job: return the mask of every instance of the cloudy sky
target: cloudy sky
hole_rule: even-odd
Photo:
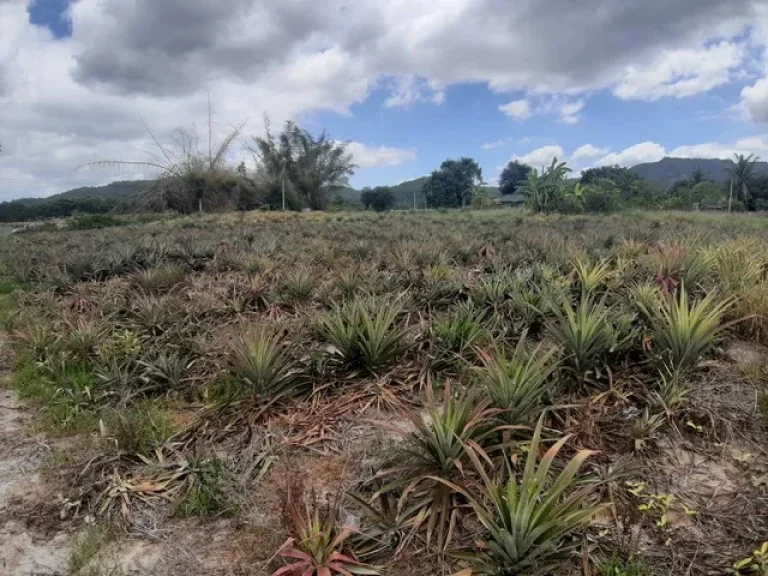
[[[260,133],[265,112],[276,126],[291,117],[312,131],[327,129],[334,138],[350,141],[359,168],[351,183],[358,186],[392,183],[426,174],[447,157],[471,155],[481,163],[486,179],[494,182],[502,165],[514,157],[538,166],[558,155],[578,169],[599,164],[631,165],[668,156],[728,157],[735,151],[768,155],[768,0],[106,0],[0,0],[0,201],[25,196],[45,196],[74,187],[143,176],[131,170],[76,169],[86,162],[110,158],[141,161],[151,149],[144,123],[164,142],[180,126],[206,131],[208,94],[213,102],[215,132],[219,136],[246,119],[246,134]]]

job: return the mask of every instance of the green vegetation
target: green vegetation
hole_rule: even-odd
[[[3,301],[14,305],[4,325],[2,360],[38,431],[73,449],[44,468],[68,505],[76,503],[78,516],[140,535],[148,520],[163,530],[173,515],[198,517],[181,523],[207,531],[220,515],[232,516],[233,541],[253,533],[238,528],[258,517],[257,539],[266,533],[257,570],[277,574],[568,574],[591,570],[595,575],[685,574],[697,549],[715,551],[695,558],[703,573],[723,574],[763,542],[766,524],[760,513],[765,473],[757,455],[766,442],[764,350],[768,342],[768,222],[757,215],[638,212],[562,215],[562,200],[586,208],[589,189],[613,177],[618,203],[639,183],[619,168],[591,172],[584,183],[567,180],[567,166],[555,163],[542,173],[531,171],[521,190],[541,212],[501,210],[282,212],[195,214],[101,229],[44,231],[7,237],[0,245]],[[77,574],[98,563],[105,545],[78,545]],[[738,489],[724,490],[709,481],[720,463]],[[702,454],[683,477],[672,458]],[[704,508],[717,489],[718,515]],[[286,497],[281,515],[276,497]]]

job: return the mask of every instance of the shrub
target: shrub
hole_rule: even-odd
[[[335,307],[332,311],[321,316],[317,322],[317,329],[347,364],[354,367],[361,367],[370,371],[392,364],[406,350],[406,339],[407,331],[396,326],[395,322],[400,310],[398,302],[377,301],[370,298],[360,299]]]
[[[511,357],[507,357],[498,352],[491,354],[480,352],[482,366],[473,369],[477,383],[484,387],[494,406],[504,411],[500,416],[509,424],[526,424],[541,413],[543,397],[550,391],[550,377],[557,368],[556,354],[557,350],[553,348],[547,350],[541,344],[529,352],[524,334],[518,343]]]
[[[473,567],[461,574],[495,575],[544,574],[555,568],[582,545],[577,541],[566,541],[566,537],[587,524],[602,508],[584,506],[589,489],[577,475],[581,467],[594,452],[583,450],[576,453],[553,481],[548,478],[552,465],[568,438],[562,438],[548,450],[538,463],[543,421],[543,416],[534,432],[522,476],[518,480],[513,473],[505,482],[492,478],[482,461],[488,456],[470,447],[469,455],[482,479],[483,487],[481,494],[473,494],[455,485],[466,497],[486,532],[485,539],[487,546],[485,550],[460,555]]]
[[[111,227],[122,226],[128,222],[114,216],[107,214],[83,214],[72,216],[67,222],[65,227],[69,230],[86,230],[99,229]]]

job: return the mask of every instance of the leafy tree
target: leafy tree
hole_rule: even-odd
[[[528,173],[532,170],[531,166],[515,161],[511,161],[506,165],[501,174],[499,181],[500,194],[505,195],[514,194],[520,184],[521,184],[527,179]]]
[[[704,182],[709,181],[705,174],[703,170],[698,166],[691,174],[689,177],[688,182],[691,188],[693,188],[697,185]]]
[[[480,167],[473,158],[464,157],[458,160],[447,159],[442,163],[439,170],[434,170],[422,189],[430,207],[457,207],[464,206],[470,203],[472,199],[472,193],[476,185],[482,183],[482,172]]]
[[[325,133],[315,136],[289,120],[278,137],[272,134],[267,121],[266,135],[253,138],[255,145],[254,153],[257,159],[259,178],[273,193],[278,190],[281,196],[284,188],[294,203],[300,203],[313,209],[322,210],[328,207],[332,191],[348,184],[348,177],[354,173],[354,166],[352,155],[347,152],[347,145],[333,140]]]
[[[396,204],[396,198],[394,193],[390,187],[376,187],[374,188],[364,188],[361,194],[361,202],[366,209],[371,208],[379,213],[390,209]]]
[[[487,188],[481,187],[475,187],[472,192],[472,196],[471,203],[472,207],[476,209],[480,209],[487,208],[493,205],[493,201]]]
[[[532,169],[528,174],[527,180],[518,188],[519,192],[525,196],[527,205],[535,212],[549,212],[557,209],[557,204],[565,194],[566,188],[567,176],[571,171],[565,162],[558,162],[557,158],[553,158],[551,165],[540,173],[537,169]]]
[[[634,182],[641,179],[633,170],[616,165],[612,166],[605,166],[590,168],[584,171],[581,176],[580,181],[582,185],[592,184],[599,180],[607,179],[613,182],[620,188],[628,188]]]
[[[735,198],[743,202],[745,206],[749,205],[750,195],[750,187],[755,174],[756,163],[759,161],[759,157],[752,155],[746,156],[742,154],[734,154],[735,162],[732,161],[732,166],[727,170],[732,177],[733,189],[735,193]]]

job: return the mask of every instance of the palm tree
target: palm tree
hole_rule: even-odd
[[[750,198],[749,185],[750,187],[754,174],[756,164],[759,160],[759,157],[752,155],[746,156],[742,154],[734,154],[735,161],[728,171],[731,176],[733,187],[736,192],[737,198],[743,202],[746,206]]]

